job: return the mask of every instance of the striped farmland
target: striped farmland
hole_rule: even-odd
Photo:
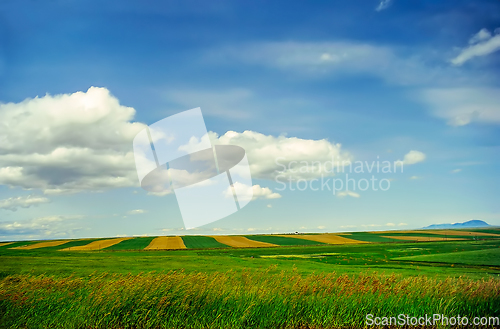
[[[120,238],[106,239],[94,241],[88,244],[82,246],[78,246],[61,249],[61,250],[68,251],[84,251],[99,250],[112,246],[121,242],[125,240],[132,239],[129,237],[125,238]]]
[[[267,243],[248,239],[248,238],[241,236],[211,236],[219,242],[226,245],[237,248],[241,248],[264,247],[276,247],[277,245],[275,244]]]
[[[154,239],[151,242],[144,250],[160,250],[181,249],[185,249],[186,247],[181,237],[177,236],[162,236]]]

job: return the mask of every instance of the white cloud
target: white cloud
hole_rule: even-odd
[[[454,174],[461,172],[463,170],[461,169],[455,169],[450,172]]]
[[[83,216],[76,215],[74,216],[49,216],[31,219],[32,220],[18,221],[12,221],[0,222],[0,238],[14,239],[19,238],[31,238],[66,237],[71,236],[73,232],[82,229],[74,226],[74,220],[83,218]]]
[[[77,92],[72,94],[38,97],[18,103],[0,104],[0,184],[28,189],[40,189],[46,193],[62,193],[86,191],[97,191],[113,188],[138,185],[132,149],[132,141],[136,133],[143,128],[143,124],[131,122],[136,111],[132,108],[123,106],[104,88],[91,87],[87,92]]]
[[[344,42],[323,42],[313,43],[291,42],[270,42],[266,43],[261,43],[241,45],[238,49],[234,48],[225,48],[225,56],[232,57],[246,62],[262,64],[282,68],[297,68],[322,69],[326,68],[335,69],[342,69],[348,66],[352,68],[362,64],[362,61],[370,58],[376,61],[380,64],[388,64],[388,62],[393,55],[389,49],[381,47],[358,43]],[[366,63],[371,67],[371,64]]]
[[[492,35],[491,35],[490,31],[484,28],[483,28],[469,40],[469,44],[476,44],[476,43],[490,39]]]
[[[327,226],[318,226],[317,228],[322,230],[327,228],[325,227]]]
[[[8,199],[0,200],[0,209],[5,209],[15,211],[19,208],[28,208],[32,206],[35,206],[39,204],[47,203],[51,201],[45,197],[28,195],[28,196],[13,197]]]
[[[385,227],[405,226],[409,224],[404,223],[401,223],[397,224],[389,222],[384,225],[376,224],[370,224],[352,225],[344,225],[339,227],[342,228],[352,228],[363,227],[364,229],[368,228],[379,227],[387,226]]]
[[[324,166],[326,162],[336,161],[340,162],[345,161],[352,161],[352,157],[348,152],[341,150],[341,144],[334,144],[325,139],[317,140],[302,139],[294,137],[264,135],[260,133],[251,131],[246,131],[242,133],[238,133],[233,131],[230,131],[219,137],[215,133],[211,133],[211,138],[214,144],[231,145],[238,145],[245,149],[249,161],[252,177],[259,179],[275,179],[276,175],[281,175],[297,179],[301,178],[308,179],[319,177],[322,175],[332,175],[330,168]]]
[[[419,176],[412,176],[411,175],[410,180],[417,180],[423,178]]]
[[[411,150],[410,152],[405,155],[403,160],[398,160],[399,162],[397,163],[401,163],[401,162],[405,165],[410,165],[422,162],[426,159],[426,155],[422,152],[414,150]]]
[[[448,124],[454,126],[462,126],[474,122],[500,124],[500,98],[497,96],[500,95],[500,88],[455,88],[441,89],[437,88],[425,90],[421,93],[420,98],[429,105],[434,116],[447,120]]]
[[[174,193],[173,190],[164,190],[160,192],[149,192],[146,194],[150,195],[162,197],[163,196],[169,195]]]
[[[351,197],[358,198],[361,196],[358,193],[350,191],[346,190],[348,191],[341,191],[336,193],[337,196],[340,197],[350,196]]]
[[[237,196],[240,201],[252,199],[252,200],[259,199],[276,199],[283,197],[278,193],[274,192],[267,187],[262,187],[259,185],[248,186],[238,182],[235,182],[234,185],[235,188],[238,192]],[[233,191],[231,187],[225,192],[227,198],[233,198]]]
[[[295,73],[310,77],[326,76],[341,77],[348,75],[364,75],[375,76],[389,82],[405,85],[426,83],[453,82],[462,74],[455,69],[433,65],[428,65],[425,60],[426,56],[412,52],[406,55],[399,49],[381,45],[352,41],[325,41],[311,42],[281,41],[276,42],[270,42],[250,43],[214,49],[206,54],[205,59],[209,61],[224,64],[231,62],[265,66]]]
[[[356,225],[344,225],[340,226],[340,228],[355,228],[359,226]]]
[[[137,132],[144,128],[144,124],[132,122],[135,112],[133,108],[123,106],[104,88],[91,87],[87,92],[39,97],[18,103],[0,104],[0,184],[27,189],[39,189],[48,194],[96,191],[122,187],[138,186],[138,182],[132,148],[132,141]],[[251,131],[240,133],[230,131],[219,137],[210,133],[221,144],[233,144],[242,146],[246,150],[254,177],[272,179],[280,168],[275,162],[276,157],[284,157],[282,163],[287,165],[295,161],[331,161],[334,157],[341,161],[350,160],[351,156],[342,150],[340,144],[331,143],[327,140],[311,140],[282,136],[276,137]],[[284,174],[296,177],[318,177],[325,172],[292,174],[288,168]],[[238,90],[234,99],[245,98],[246,92]],[[171,192],[158,193],[164,195]]]
[[[281,198],[281,196],[279,193],[273,192],[270,189],[266,187],[262,187],[259,185],[253,185],[252,190],[253,188],[253,194],[254,198],[274,199]]]
[[[268,203],[267,208],[272,208],[272,206],[273,205],[269,204]]]
[[[127,212],[128,215],[130,215],[143,214],[147,212],[146,210],[142,209],[135,209],[137,210],[132,210]]]
[[[488,55],[499,50],[500,50],[500,35],[496,29],[495,31],[495,35],[493,35],[486,29],[481,29],[478,33],[473,36],[469,41],[469,46],[461,50],[460,54],[451,60],[451,63],[458,66],[462,65],[469,60],[475,57],[484,56]]]
[[[381,0],[381,1],[375,10],[377,11],[381,11],[388,8],[391,3],[391,0]]]

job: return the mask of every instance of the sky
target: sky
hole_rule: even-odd
[[[432,224],[481,219],[492,225],[500,225],[499,179],[500,159],[500,3],[496,1],[407,1],[395,0],[311,1],[167,1],[1,0],[0,5],[0,240],[195,234],[243,234],[301,232],[339,232],[420,228]],[[175,114],[200,107],[213,144],[239,145],[246,150],[253,181],[253,201],[234,214],[189,231],[185,228],[175,193],[152,193],[141,189],[136,169],[132,144],[135,135],[147,126]],[[349,162],[342,172],[327,170],[327,163],[333,160]]]

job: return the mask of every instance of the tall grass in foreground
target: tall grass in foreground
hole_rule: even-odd
[[[396,316],[401,313],[416,316],[438,313],[450,316],[498,316],[500,312],[500,279],[476,280],[461,278],[437,279],[424,276],[410,277],[395,275],[361,274],[354,276],[332,274],[317,274],[302,276],[292,271],[272,274],[268,271],[219,272],[214,274],[173,272],[162,274],[153,273],[134,275],[106,274],[90,276],[86,278],[15,275],[0,280],[0,326],[7,328],[223,328],[312,328],[365,327],[365,319],[367,312],[379,316]]]

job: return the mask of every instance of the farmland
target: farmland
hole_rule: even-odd
[[[216,248],[227,248],[228,246],[219,242],[212,237],[202,236],[183,236],[182,238],[187,248],[201,249]]]
[[[182,249],[186,248],[183,241],[181,237],[173,236],[160,236],[162,237],[157,237],[153,239],[150,243],[144,250],[153,250],[174,249]]]
[[[444,235],[425,232],[355,232],[343,234],[316,235],[321,242],[294,235],[228,236],[185,236],[172,239],[149,237],[77,240],[41,248],[19,248],[45,242],[41,241],[17,242],[0,246],[0,323],[7,328],[43,328],[50,327],[83,328],[300,328],[364,327],[366,314],[409,314],[414,316],[437,313],[476,316],[491,316],[500,314],[500,236],[495,235],[499,230],[491,230],[488,235],[466,234],[462,231]],[[105,247],[93,250],[84,246],[109,244]],[[397,237],[416,237],[412,240],[398,240]],[[158,248],[148,248],[156,239]]]
[[[132,238],[119,238],[115,239],[106,239],[96,240],[87,244],[78,246],[75,246],[67,248],[62,249],[60,250],[69,251],[81,251],[85,250],[88,251],[95,250],[99,250],[111,247],[120,243],[124,241],[130,240]],[[32,246],[28,246],[27,248],[34,247]],[[39,243],[35,245],[38,245],[42,243]]]

